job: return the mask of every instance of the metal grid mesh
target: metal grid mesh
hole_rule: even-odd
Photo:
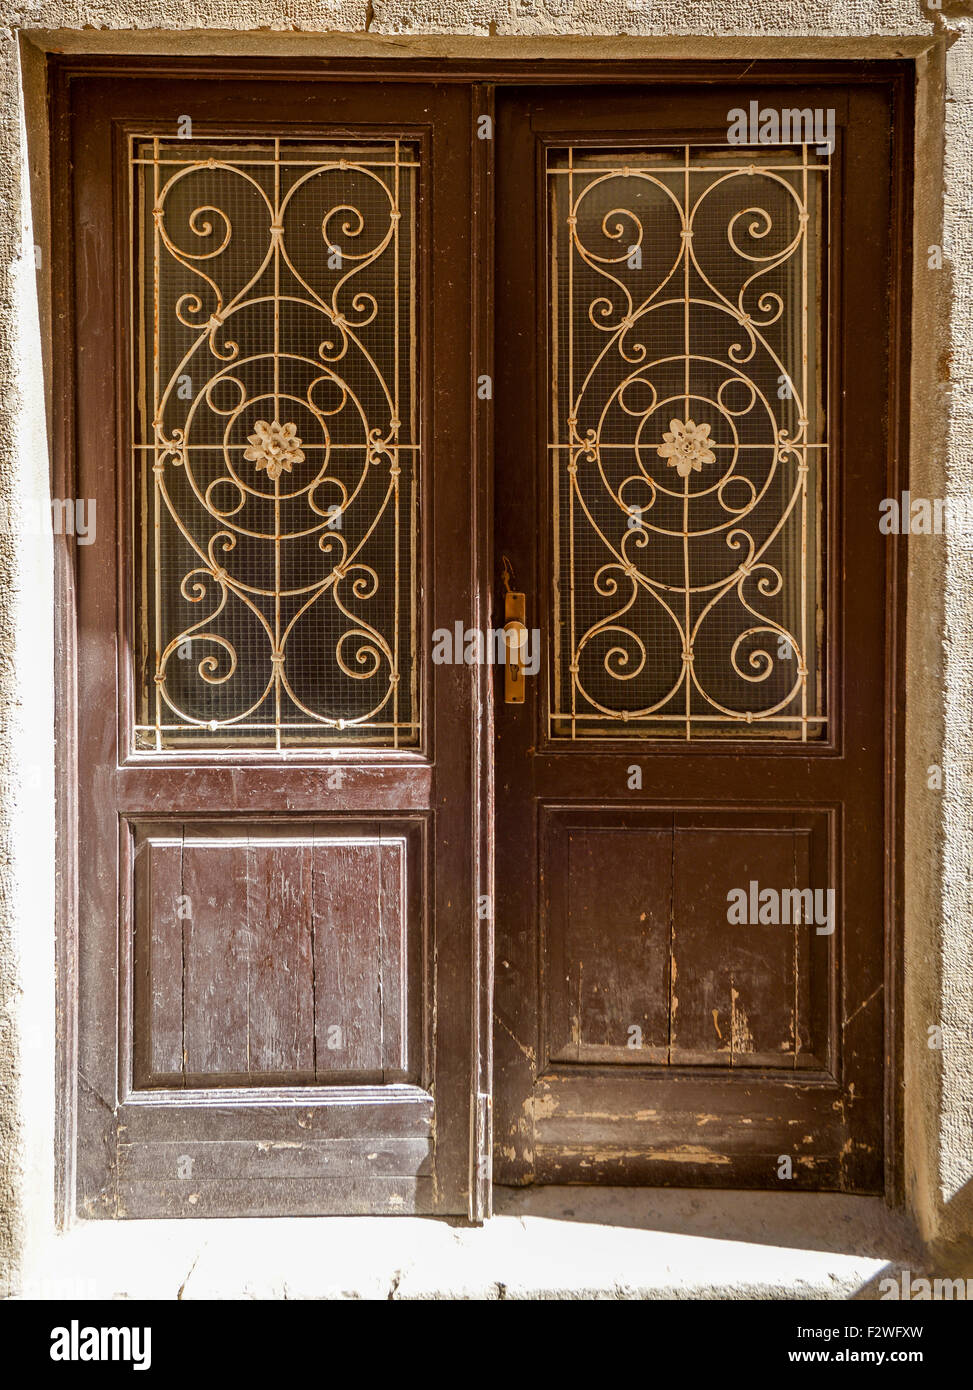
[[[555,636],[553,647],[551,730],[554,737],[737,736],[818,737],[824,727],[820,556],[826,463],[823,334],[826,161],[804,146],[743,152],[684,147],[637,151],[552,151],[548,168],[552,295],[552,434]]]
[[[413,575],[417,551],[416,286],[415,264],[416,150],[400,141],[334,146],[300,141],[188,142],[149,138],[132,141],[136,206],[136,517],[141,544],[136,607],[141,696],[136,725],[137,748],[414,745],[419,733],[415,653]]]

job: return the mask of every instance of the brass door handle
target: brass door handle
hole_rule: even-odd
[[[512,589],[513,570],[508,557],[503,555],[503,580],[505,591],[504,661],[505,677],[505,703],[523,703],[525,699],[525,667],[526,646],[529,635],[526,625],[526,595]]]
[[[526,602],[524,593],[508,592],[505,597],[505,614],[506,620],[504,628],[505,644],[505,703],[523,703],[525,699],[525,665],[526,649],[529,633],[524,621]]]

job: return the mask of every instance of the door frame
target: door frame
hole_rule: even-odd
[[[470,466],[473,475],[470,550],[473,625],[486,630],[494,617],[492,409],[475,394],[479,375],[493,376],[493,140],[478,138],[477,117],[493,114],[497,86],[668,83],[746,82],[757,92],[765,84],[883,82],[891,85],[893,102],[892,341],[886,495],[897,496],[908,486],[912,271],[912,210],[915,59],[806,59],[582,59],[551,57],[522,60],[278,57],[202,57],[48,53],[47,63],[51,108],[51,238],[52,322],[57,325],[51,358],[53,496],[75,497],[74,355],[76,340],[71,304],[68,95],[72,77],[85,75],[197,77],[244,76],[252,82],[294,80],[463,83],[473,89],[474,158],[471,249],[471,318],[476,354],[470,364],[471,399]],[[75,1220],[78,1034],[78,785],[76,551],[71,536],[55,535],[55,773],[59,790],[55,826],[56,880],[55,949],[56,968],[55,1213],[59,1227]],[[892,536],[886,611],[888,654],[885,676],[886,889],[885,893],[886,1055],[885,1092],[885,1194],[891,1204],[903,1200],[903,970],[906,543]],[[468,1219],[479,1222],[490,1214],[493,922],[471,911],[474,1012],[469,1107],[473,1163]],[[495,696],[489,667],[477,667],[471,735],[472,822],[470,836],[475,900],[493,902],[494,853],[493,725]]]

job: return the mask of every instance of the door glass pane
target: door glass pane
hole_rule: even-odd
[[[678,736],[817,739],[825,728],[823,645],[823,495],[827,472],[825,421],[825,268],[828,159],[807,146],[719,150],[688,145],[644,150],[567,149],[549,152],[547,181],[550,244],[552,413],[549,438],[554,576],[550,732],[554,738]]]
[[[154,749],[416,744],[419,732],[415,623],[418,457],[416,216],[417,148],[400,140],[334,145],[302,141],[192,141],[146,138],[132,140],[134,254],[134,523],[137,545],[133,634],[137,675],[136,748]]]

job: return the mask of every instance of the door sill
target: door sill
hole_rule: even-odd
[[[927,1264],[903,1213],[887,1209],[882,1199],[825,1194],[549,1187],[541,1189],[496,1189],[496,1215],[482,1227],[459,1226],[455,1221],[418,1217],[221,1219],[169,1221],[81,1222],[35,1255],[36,1277],[23,1292],[31,1297],[190,1299],[506,1299],[879,1298],[879,1282],[907,1268],[916,1277]]]

